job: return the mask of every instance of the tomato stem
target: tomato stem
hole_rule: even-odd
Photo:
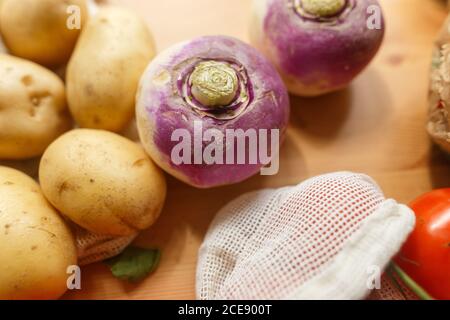
[[[410,289],[422,300],[434,300],[424,289],[411,278],[398,266],[394,263],[392,262],[390,266],[390,270],[391,269],[396,273],[406,286]]]

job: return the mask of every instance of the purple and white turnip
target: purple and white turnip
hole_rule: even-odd
[[[146,150],[161,168],[186,183],[201,188],[213,187],[241,182],[255,174],[271,161],[278,154],[278,142],[282,139],[288,123],[289,115],[289,99],[286,87],[276,70],[268,60],[255,49],[239,40],[224,36],[206,36],[175,45],[159,55],[149,66],[142,78],[137,98],[137,123],[141,140]],[[256,149],[267,143],[266,153]]]
[[[278,69],[291,93],[302,96],[315,96],[339,90],[345,87],[366,67],[376,54],[381,44],[384,34],[384,22],[382,12],[377,0],[254,0],[254,14],[251,27],[251,37],[253,45],[266,55]]]

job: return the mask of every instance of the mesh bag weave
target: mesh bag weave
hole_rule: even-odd
[[[397,252],[414,226],[415,220],[414,215],[410,209],[391,200],[386,200],[376,183],[367,176],[344,172],[320,176],[306,181],[297,186],[273,190],[265,190],[243,195],[222,209],[214,220],[199,251],[199,260],[197,270],[197,299],[361,299],[370,295],[368,270],[376,265],[382,271]],[[373,298],[405,298],[383,280],[386,289],[396,292],[387,294],[373,293]]]
[[[392,274],[391,277],[384,275],[381,279],[381,288],[378,290],[373,290],[367,300],[419,300],[416,294],[413,293],[402,281],[396,274]]]
[[[92,233],[75,225],[73,227],[74,232],[78,258],[78,265],[82,266],[102,261],[115,256],[119,254],[137,237],[138,233],[134,235],[123,237],[117,237],[101,235]]]

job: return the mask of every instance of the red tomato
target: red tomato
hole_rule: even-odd
[[[433,191],[422,196],[410,204],[416,215],[416,227],[399,254],[395,260],[399,267],[435,299],[441,299],[450,300],[450,189],[443,189]]]

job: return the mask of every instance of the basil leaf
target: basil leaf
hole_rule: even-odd
[[[131,282],[137,282],[143,279],[157,268],[160,258],[160,251],[157,249],[146,249],[134,247],[128,247],[119,255],[104,262],[110,267],[110,269],[113,275],[119,279]]]

